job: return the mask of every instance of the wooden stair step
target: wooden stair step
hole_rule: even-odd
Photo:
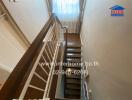
[[[81,53],[81,49],[79,48],[67,48],[66,52],[69,53]]]
[[[70,68],[77,69],[81,69],[81,67],[79,66],[66,66],[66,68]]]
[[[75,44],[70,44],[72,45],[68,44],[67,47],[68,48],[77,48],[81,49],[81,45]]]
[[[68,58],[66,59],[68,63],[69,62],[81,63],[81,59],[77,58],[72,59],[74,58]]]
[[[80,76],[81,74],[81,70],[80,69],[70,68],[66,68],[66,72],[68,72],[68,75],[76,75],[74,76],[78,75],[77,76],[79,75]]]
[[[76,99],[64,98],[56,98],[53,100],[79,100],[81,99]]]
[[[75,36],[74,37],[80,38],[80,34],[76,33],[64,33],[64,35],[67,35],[67,37]]]
[[[82,72],[81,71],[80,69],[70,68],[66,67],[66,71],[73,71],[71,72],[76,71],[80,72],[78,71]]]
[[[81,78],[81,76],[80,75],[76,75],[72,74],[70,75],[66,75],[66,78],[71,79],[76,79],[80,80]]]
[[[80,90],[81,88],[80,84],[64,84],[66,85],[66,89],[71,89]]]
[[[80,95],[65,95],[65,98],[69,98],[71,100],[80,100]],[[67,100],[69,99],[64,99]]]
[[[81,84],[81,81],[80,80],[72,79],[67,79],[66,78],[65,83],[70,84]]]
[[[67,53],[66,56],[68,58],[81,58],[81,54],[69,53]]]
[[[80,96],[81,92],[82,91],[78,90],[66,89],[65,92],[66,95],[76,95]]]
[[[80,67],[81,69],[81,63],[70,63],[64,66],[68,67],[72,67],[70,68],[75,67]]]

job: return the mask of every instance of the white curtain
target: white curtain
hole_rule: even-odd
[[[53,3],[52,9],[53,7],[52,12],[56,14],[61,21],[63,25],[68,26],[70,34],[71,33],[75,33],[76,31],[76,26],[78,22],[80,11],[80,0],[52,0],[52,5]]]

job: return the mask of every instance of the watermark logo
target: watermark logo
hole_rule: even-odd
[[[110,8],[111,10],[111,16],[124,16],[124,12],[125,8],[121,6],[117,5],[115,6],[114,6]]]

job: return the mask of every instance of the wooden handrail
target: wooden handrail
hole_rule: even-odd
[[[30,72],[32,69],[34,63],[37,58],[39,52],[43,42],[43,40],[45,37],[51,25],[53,25],[55,18],[55,17],[56,16],[52,15],[45,25],[44,27],[36,38],[28,49],[25,53],[24,55],[19,62],[9,77],[2,88],[0,92],[0,100],[10,100],[14,98],[18,98],[20,95],[26,81],[30,73]]]
[[[63,26],[59,19],[57,18],[59,17],[56,17],[56,21],[61,25],[62,28]]]

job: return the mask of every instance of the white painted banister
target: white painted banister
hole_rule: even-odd
[[[82,66],[81,73],[82,71],[81,78],[81,99],[84,100],[91,100],[89,92],[88,81],[88,76],[89,78],[88,71],[85,64],[83,64]]]
[[[50,88],[51,90],[51,85],[54,73],[52,72],[54,72],[57,61],[57,57],[59,52],[60,43],[63,41],[62,36],[63,38],[62,34],[63,35],[62,27],[55,19],[55,23],[49,28],[49,30],[46,35],[43,41],[43,45],[41,49],[38,57],[37,58],[28,78],[24,87],[19,98],[22,99],[25,97],[26,93],[27,92],[29,87],[43,92],[43,99],[45,100],[45,98],[49,98]],[[31,84],[31,80],[32,80],[34,75],[40,79],[46,84],[45,89],[42,89],[38,87]],[[38,68],[38,64],[42,70],[45,74],[47,76],[48,76],[47,80],[43,79],[43,77],[39,75],[40,74],[34,71]],[[49,70],[50,70],[49,73],[45,70],[43,66],[46,64],[49,64],[47,65]],[[46,55],[50,62],[48,62],[43,54],[45,52]],[[49,41],[50,42],[54,45],[50,46],[48,45]],[[40,62],[41,57],[44,61],[45,62]],[[47,50],[46,48],[47,46]]]
[[[0,15],[0,19],[6,15],[8,14],[6,13],[2,13],[4,14]]]

